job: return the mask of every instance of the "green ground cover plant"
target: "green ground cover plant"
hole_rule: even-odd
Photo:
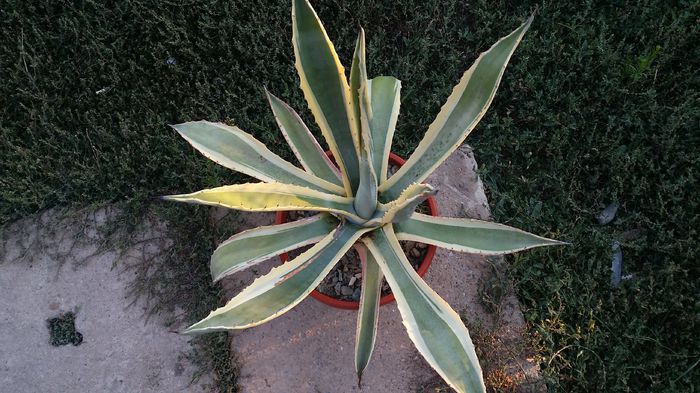
[[[556,252],[519,254],[510,260],[518,295],[531,328],[537,333],[542,366],[552,392],[690,391],[700,385],[698,329],[700,308],[697,229],[700,223],[700,207],[697,200],[700,100],[698,1],[584,1],[580,2],[440,1],[397,1],[316,1],[315,6],[342,58],[351,58],[357,25],[368,28],[368,72],[373,75],[393,75],[402,80],[402,115],[397,126],[394,149],[406,157],[415,147],[440,105],[463,71],[485,49],[539,5],[537,17],[504,78],[495,101],[470,140],[480,163],[495,220],[536,233],[554,228],[553,237],[574,243]],[[90,1],[43,3],[0,0],[0,221],[6,222],[46,207],[122,201],[138,204],[158,195],[242,181],[194,152],[165,125],[204,118],[232,122],[255,135],[283,157],[293,160],[269,116],[262,84],[297,108],[305,107],[294,73],[288,1],[190,1],[184,5],[174,2],[126,1],[110,6]],[[611,241],[621,242],[626,273],[634,276],[616,288],[610,285]],[[621,206],[613,223],[600,227],[594,216],[611,201]],[[185,263],[206,265],[213,244],[208,244]],[[207,231],[202,220],[189,220],[185,230]],[[306,111],[300,113],[307,124],[314,123]]]

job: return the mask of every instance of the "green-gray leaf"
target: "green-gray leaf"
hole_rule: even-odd
[[[358,376],[358,383],[361,383],[361,377],[369,362],[375,345],[376,335],[381,294],[382,273],[373,255],[367,252],[366,248],[360,244],[356,247],[362,263],[362,289],[360,301],[360,306],[358,311],[356,337],[355,354],[355,365]]]
[[[210,266],[213,280],[217,281],[224,277],[247,268],[271,257],[317,242],[330,233],[338,224],[338,220],[328,214],[322,213],[309,218],[278,225],[264,226],[241,232],[222,243],[213,253]]]
[[[375,170],[376,176],[381,185],[387,178],[388,164],[390,149],[399,113],[400,103],[400,95],[401,83],[397,78],[386,76],[380,76],[370,80],[368,84],[371,106],[372,117],[370,123],[373,157],[373,166]]]
[[[358,163],[359,135],[352,107],[350,90],[342,64],[316,13],[307,0],[294,0],[292,13],[293,41],[296,59],[296,66],[301,82],[301,87],[312,113],[344,175],[343,179],[348,195],[353,194],[359,183]]]
[[[299,161],[306,170],[322,179],[342,187],[341,175],[339,171],[332,163],[319,144],[297,113],[288,105],[283,101],[265,90],[272,110],[279,127],[283,134]]]
[[[434,217],[418,213],[414,213],[408,220],[395,224],[396,234],[400,240],[408,240],[431,244],[457,251],[488,255],[501,255],[543,246],[561,245],[566,243],[537,236],[521,230],[501,224],[473,219]]]

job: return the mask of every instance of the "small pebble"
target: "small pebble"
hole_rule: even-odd
[[[354,292],[354,290],[348,286],[342,286],[340,290],[341,295],[346,296],[351,296]]]
[[[352,294],[352,299],[356,301],[359,301],[361,296],[361,290],[362,289],[358,288],[357,289],[356,288]]]
[[[612,242],[613,255],[611,263],[611,284],[615,287],[619,285],[622,278],[622,272],[623,256],[619,241]]]
[[[416,243],[417,248],[422,249],[423,249],[427,248],[427,244],[423,243]]]
[[[420,257],[421,253],[417,248],[413,248],[412,250],[411,248],[411,255],[415,257]]]
[[[397,171],[399,167],[397,165],[393,164],[390,163],[388,166],[387,175],[389,176],[393,175]]]
[[[613,221],[615,217],[619,207],[618,203],[614,202],[607,206],[604,210],[599,213],[596,217],[600,225],[605,225]]]
[[[352,276],[350,279],[349,283],[348,285],[352,287],[355,283],[357,279],[355,276]]]
[[[361,279],[362,277],[362,273],[358,273],[353,276],[357,279]]]

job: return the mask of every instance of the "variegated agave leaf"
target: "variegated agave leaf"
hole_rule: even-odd
[[[465,72],[460,81],[454,88],[446,103],[442,106],[441,110],[414,152],[404,165],[386,182],[379,187],[383,200],[391,200],[399,195],[408,185],[425,180],[452,152],[458,148],[483,116],[490,105],[511,56],[531,24],[534,14],[524,24],[507,36],[502,38],[487,51],[481,54],[474,64]]]
[[[215,162],[230,169],[243,173],[266,182],[279,182],[311,188],[318,191],[328,192],[339,195],[344,195],[342,187],[317,177],[294,166],[269,150],[264,144],[236,127],[232,127],[221,123],[213,123],[205,121],[197,121],[174,125],[173,128],[185,139],[205,156]]]
[[[358,244],[356,249],[362,264],[363,279],[363,283],[361,291],[360,306],[358,310],[356,335],[355,356],[355,365],[358,378],[358,386],[361,382],[362,374],[367,367],[374,349],[378,323],[378,315],[380,303],[382,282],[383,274],[373,254],[369,253],[364,245]]]
[[[410,338],[430,365],[458,392],[485,392],[482,372],[476,356],[475,350],[467,330],[457,313],[419,277],[408,261],[394,233],[391,225],[387,225],[376,231],[373,237],[362,239],[381,268],[396,298],[397,304]]]
[[[342,186],[341,175],[339,170],[333,164],[297,113],[288,105],[280,99],[271,94],[265,90],[273,112],[277,121],[279,127],[288,143],[299,161],[306,171],[336,185]]]
[[[352,106],[352,94],[341,63],[333,45],[316,13],[307,0],[293,0],[292,14],[293,36],[293,44],[296,61],[295,65],[301,81],[301,87],[310,109],[343,174],[343,181],[348,195],[353,194],[359,185],[359,165],[360,135]]]
[[[338,221],[332,216],[328,214],[319,214],[312,217],[278,225],[260,227],[244,231],[232,237],[220,245],[214,252],[211,258],[211,271],[214,282],[224,277],[252,266],[269,258],[319,241],[333,230],[338,225]]]
[[[566,243],[537,236],[515,228],[491,222],[473,219],[436,217],[418,213],[414,213],[409,219],[395,224],[396,233],[399,240],[408,240],[431,244],[456,251],[485,255],[503,255],[547,245],[561,245]]]
[[[235,184],[164,198],[170,200],[203,204],[255,212],[299,210],[318,212],[316,216],[284,224],[261,227],[239,233],[218,246],[211,259],[211,273],[216,281],[278,254],[307,246],[312,246],[291,261],[274,268],[206,318],[183,331],[192,334],[252,327],[281,315],[304,299],[353,245],[362,259],[363,281],[357,323],[355,365],[359,379],[368,365],[374,348],[383,276],[391,287],[410,337],[430,365],[458,392],[485,392],[482,373],[467,329],[458,316],[415,272],[403,253],[398,240],[413,240],[457,251],[491,255],[510,253],[536,247],[563,244],[504,225],[471,219],[434,217],[414,212],[418,205],[437,191],[422,181],[464,141],[488,109],[509,59],[532,22],[532,17],[481,55],[464,74],[410,159],[388,179],[388,159],[399,112],[401,82],[392,77],[368,78],[364,30],[360,30],[348,78],[322,23],[307,0],[292,0],[293,50],[304,96],[337,166],[333,164],[297,113],[279,98],[265,92],[278,125],[303,169],[280,158],[252,136],[233,126],[203,121],[190,122],[172,126],[199,152],[221,165],[259,179],[263,183]]]

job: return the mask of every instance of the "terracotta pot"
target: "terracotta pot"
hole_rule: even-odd
[[[350,301],[338,299],[319,292],[316,288],[311,293],[312,297],[328,305],[336,308],[354,310],[359,308],[359,301]],[[434,257],[437,247],[433,245],[428,245],[427,251],[425,256],[418,268],[417,273],[422,277],[425,275]],[[429,208],[429,214],[433,216],[438,216],[438,209],[436,201],[433,197],[429,197],[427,201]],[[402,166],[406,161],[394,153],[390,153],[389,162],[395,165]],[[279,224],[287,222],[288,214],[285,210],[276,213],[276,218],[275,223]],[[380,301],[380,305],[385,305],[395,300],[394,295],[390,294],[381,297]],[[283,264],[289,259],[287,253],[279,255]],[[332,158],[330,151],[325,153]]]

